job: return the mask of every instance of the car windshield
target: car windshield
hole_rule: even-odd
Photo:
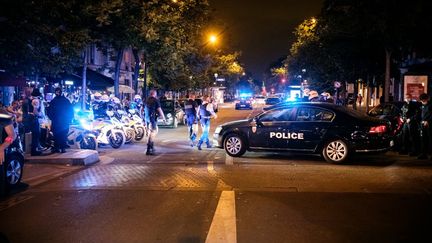
[[[279,98],[275,97],[271,98],[267,98],[268,101],[279,101]]]

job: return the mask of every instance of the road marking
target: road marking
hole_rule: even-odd
[[[212,161],[207,161],[207,168],[208,172],[212,173],[213,171],[214,173],[214,162]]]
[[[220,242],[236,243],[237,238],[236,225],[235,197],[235,191],[222,191],[212,222],[209,232],[207,236],[206,243]]]
[[[154,157],[148,161],[147,162],[147,163],[151,163],[156,160],[163,156],[165,153],[161,153],[163,154],[160,154]]]
[[[226,155],[225,164],[228,165],[233,165],[233,157],[232,157],[227,154]]]

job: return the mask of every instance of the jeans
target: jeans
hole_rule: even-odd
[[[202,144],[204,142],[208,145],[210,145],[209,137],[210,123],[210,119],[206,118],[202,118],[200,121],[202,130],[202,134],[199,141],[199,144]]]
[[[195,141],[195,140],[197,136],[197,120],[196,116],[192,115],[188,115],[187,118],[187,123],[189,135],[189,138],[192,142]]]

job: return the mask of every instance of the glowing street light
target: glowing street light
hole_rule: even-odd
[[[216,43],[218,39],[217,36],[212,34],[212,35],[209,36],[209,43],[213,44],[217,44]]]

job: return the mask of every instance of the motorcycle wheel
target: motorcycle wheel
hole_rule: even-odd
[[[138,141],[142,140],[145,134],[145,128],[140,126],[138,126],[137,128],[136,126],[135,140]]]
[[[97,146],[97,142],[95,138],[93,137],[88,136],[84,136],[82,140],[80,142],[80,147],[81,149],[85,149],[96,150]]]
[[[117,149],[121,147],[124,141],[124,137],[122,133],[120,132],[115,132],[114,134],[110,134],[109,137],[109,142],[112,148]]]
[[[130,128],[128,128],[125,133],[126,139],[125,143],[131,143],[133,140],[135,136],[135,132],[134,129]]]

